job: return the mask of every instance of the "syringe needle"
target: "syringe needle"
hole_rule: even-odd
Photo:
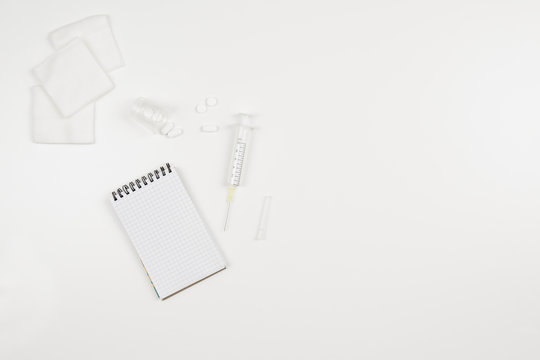
[[[227,211],[224,228],[224,231],[226,231],[227,227],[228,220],[231,204],[233,200],[235,189],[235,187],[233,186],[228,189],[227,203],[228,203]]]
[[[226,216],[224,227],[224,231],[226,231],[227,227],[228,220],[230,207],[231,203],[232,202],[228,202],[228,204]]]

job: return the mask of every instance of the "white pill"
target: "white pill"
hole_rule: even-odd
[[[151,107],[147,107],[143,109],[144,118],[145,117],[151,119],[153,118],[155,112],[153,108]]]
[[[208,110],[207,109],[206,105],[202,104],[198,104],[195,109],[197,113],[204,113]]]
[[[165,135],[169,133],[175,126],[174,123],[170,122],[166,122],[164,126],[160,129],[161,134]]]
[[[171,138],[176,137],[183,134],[183,129],[178,127],[177,127],[167,133],[167,137]]]
[[[206,125],[202,125],[200,129],[203,132],[211,133],[214,132],[218,132],[220,128],[218,125],[214,124],[204,124]]]
[[[206,105],[212,107],[217,105],[218,103],[218,99],[214,97],[210,97],[206,98]]]

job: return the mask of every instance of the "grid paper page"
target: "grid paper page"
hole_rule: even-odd
[[[114,208],[146,269],[160,298],[163,299],[225,268],[225,260],[210,235],[176,171],[173,167],[170,174],[167,169],[164,177],[160,172],[160,178],[148,183],[124,196],[116,201],[111,200]]]

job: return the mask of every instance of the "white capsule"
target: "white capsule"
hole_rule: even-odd
[[[197,113],[204,113],[208,110],[207,109],[206,105],[202,104],[198,104],[195,109]]]
[[[214,97],[207,97],[205,101],[207,106],[208,106],[212,107],[217,105],[218,103],[218,99]]]
[[[171,122],[166,122],[164,126],[160,129],[161,134],[164,135],[168,134],[175,126],[175,124]]]
[[[200,130],[203,132],[209,133],[218,132],[220,128],[217,124],[205,124],[201,126]]]
[[[176,127],[167,133],[167,137],[172,138],[179,136],[183,134],[183,129],[178,127]]]

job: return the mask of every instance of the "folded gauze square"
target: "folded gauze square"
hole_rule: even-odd
[[[33,73],[59,110],[62,115],[66,117],[72,115],[79,110],[101,97],[114,88],[113,82],[98,63],[88,48],[82,40],[77,39],[57,51],[43,62],[33,69]]]
[[[95,104],[91,103],[70,117],[63,117],[41,86],[35,86],[31,88],[32,108],[32,137],[34,142],[39,143],[71,143],[75,144],[94,143],[94,112]]]
[[[49,39],[52,45],[56,49],[61,48],[72,40],[78,37],[85,41],[89,48],[105,71],[109,72],[118,68],[122,67],[124,63],[110,25],[110,21],[108,15],[96,15],[84,19],[64,26],[54,31],[49,34]]]

